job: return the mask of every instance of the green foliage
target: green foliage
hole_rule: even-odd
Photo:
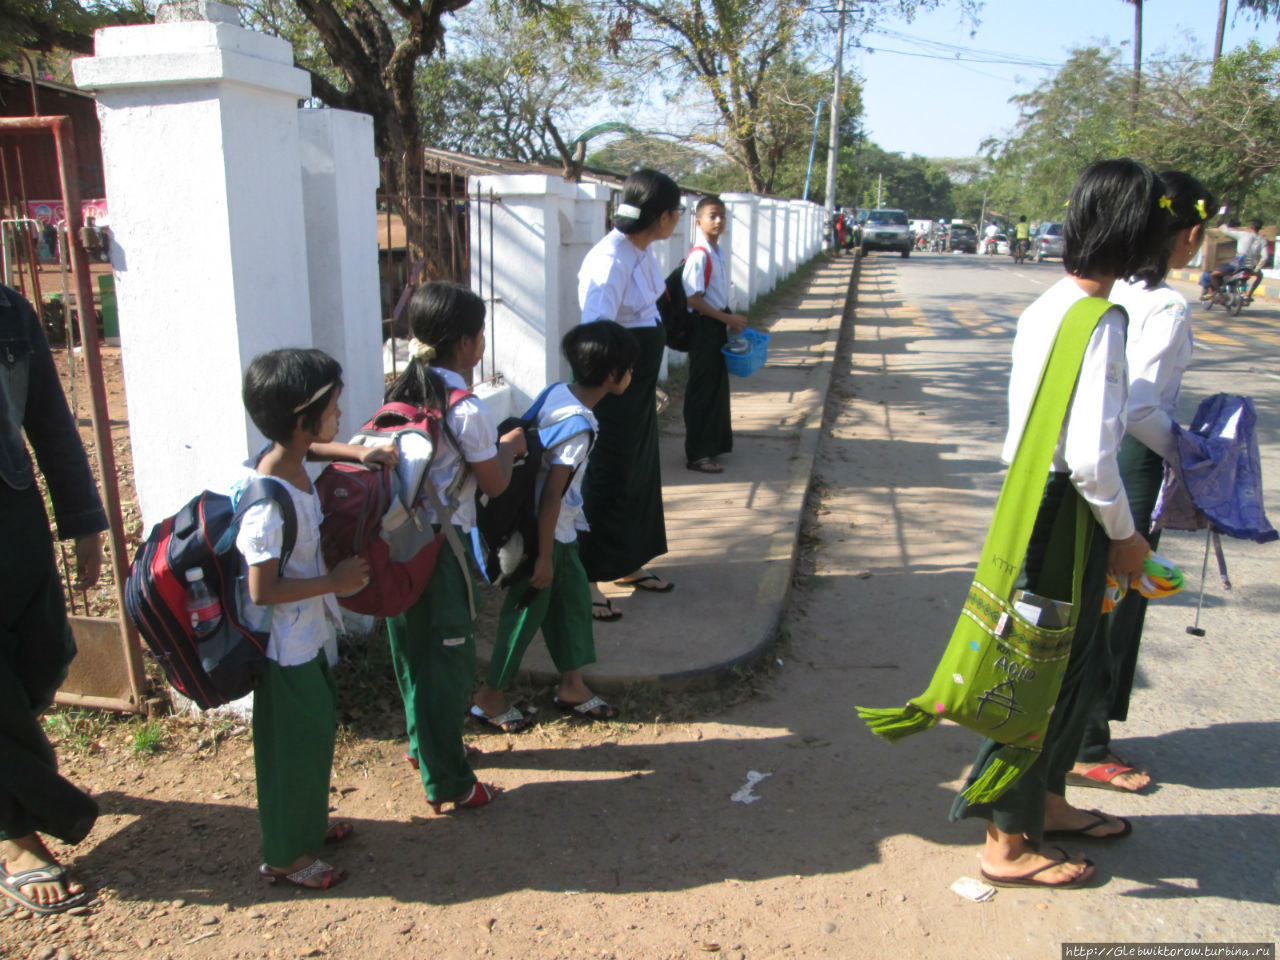
[[[18,59],[22,50],[48,53],[63,50],[85,55],[93,54],[93,31],[99,27],[123,24],[149,22],[151,18],[141,0],[96,0],[87,4],[73,0],[5,0],[0,5],[0,60]]]
[[[152,756],[161,752],[164,733],[163,725],[156,721],[148,721],[141,724],[134,729],[131,736],[131,751],[136,756]]]

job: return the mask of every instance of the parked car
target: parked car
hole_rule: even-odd
[[[1063,223],[1058,222],[1045,222],[1039,226],[1032,238],[1032,251],[1037,262],[1042,262],[1049,257],[1062,258],[1064,253]]]
[[[910,231],[906,212],[899,209],[871,209],[866,211],[863,226],[862,245],[864,252],[874,250],[885,250],[898,251],[904,259],[909,256],[914,244],[914,240]]]
[[[996,235],[996,255],[1009,255],[1011,249],[1009,239],[1005,234],[1001,233]]]
[[[958,251],[974,254],[978,253],[978,239],[976,231],[973,227],[967,224],[952,224],[949,231],[949,250]]]

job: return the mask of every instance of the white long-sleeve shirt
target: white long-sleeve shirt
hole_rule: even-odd
[[[578,273],[578,298],[581,311],[581,322],[588,323],[603,319],[614,320],[624,327],[635,328],[656,326],[659,321],[657,300],[665,290],[665,277],[652,251],[639,249],[620,231],[613,229],[588,252]]]
[[[1187,300],[1165,282],[1152,291],[1141,281],[1117,281],[1108,299],[1126,309],[1129,319],[1126,351],[1129,386],[1127,429],[1129,433],[1165,460],[1172,461],[1176,455],[1176,440],[1173,432],[1174,414],[1182,378],[1190,363],[1195,345]]]
[[[1122,309],[1112,308],[1102,317],[1088,342],[1076,387],[1054,453],[1052,469],[1069,473],[1074,486],[1091,508],[1110,540],[1127,539],[1135,530],[1127,496],[1118,470],[1117,455],[1125,430],[1128,389],[1125,354],[1125,315]],[[1010,464],[1017,451],[1044,366],[1063,319],[1072,305],[1087,296],[1074,279],[1066,276],[1032,303],[1019,318],[1013,348],[1009,391],[1009,427],[1001,459]]]
[[[1266,249],[1266,240],[1259,234],[1250,229],[1236,228],[1222,228],[1225,233],[1236,241],[1236,256],[1242,259],[1243,265],[1249,268],[1256,267],[1265,255]]]

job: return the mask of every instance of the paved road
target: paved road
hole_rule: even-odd
[[[1226,543],[1234,589],[1226,593],[1212,572],[1201,618],[1205,639],[1190,638],[1204,540],[1200,535],[1170,533],[1161,550],[1184,566],[1194,589],[1152,605],[1130,720],[1117,728],[1121,751],[1150,768],[1160,786],[1143,797],[1072,789],[1071,801],[1133,818],[1135,835],[1119,844],[1092,844],[1102,884],[1088,891],[1002,892],[991,905],[955,910],[945,886],[961,874],[975,875],[980,829],[944,821],[949,798],[972,755],[976,738],[957,728],[941,729],[890,747],[870,737],[839,737],[840,754],[858,769],[854,789],[861,828],[880,838],[873,883],[918,883],[916,911],[883,931],[927,955],[1055,956],[1062,940],[1280,940],[1280,703],[1276,699],[1280,544]],[[908,259],[874,254],[865,264],[849,365],[837,367],[816,473],[817,521],[788,622],[798,655],[812,670],[815,709],[827,709],[826,692],[838,683],[846,704],[893,705],[923,690],[958,613],[1004,473],[997,458],[1005,427],[1005,393],[1012,335],[1019,311],[1062,275],[1060,263],[1015,265],[1005,258],[925,254]],[[1280,522],[1280,366],[1280,311],[1273,300],[1234,318],[1196,308],[1197,357],[1184,385],[1180,417],[1184,423],[1200,398],[1221,391],[1251,394],[1257,403],[1267,499]]]

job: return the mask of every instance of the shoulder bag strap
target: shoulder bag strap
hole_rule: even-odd
[[[1097,325],[1112,304],[1101,298],[1084,298],[1071,307],[1064,318],[1042,372],[1023,435],[1002,487],[975,578],[1003,599],[1008,599],[1022,566],[1057,443],[1075,387],[1085,350]],[[1080,533],[1086,518],[1082,516],[1077,521],[1075,588],[1072,593],[1078,594],[1084,547]]]

